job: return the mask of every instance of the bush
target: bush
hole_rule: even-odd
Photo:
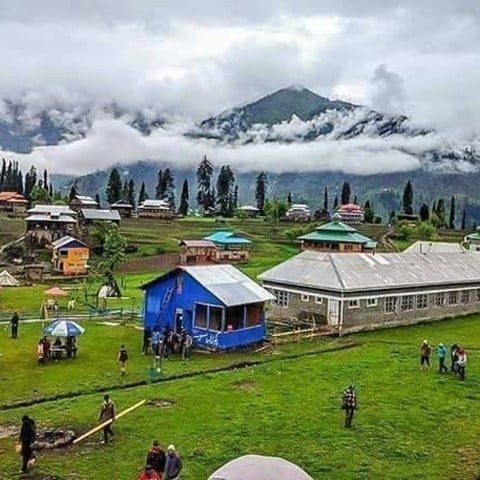
[[[416,230],[405,221],[400,221],[396,226],[396,232],[399,238],[405,241],[409,241]]]
[[[24,244],[22,243],[16,243],[8,246],[4,249],[4,253],[6,257],[8,260],[12,260],[18,258],[22,258],[26,253],[26,249]]]
[[[375,216],[374,220],[374,224],[381,224],[382,222],[382,217],[378,216]]]
[[[130,244],[125,247],[125,253],[128,254],[134,253],[138,252],[138,247],[135,245]]]
[[[157,255],[160,255],[165,253],[165,249],[164,248],[159,246],[160,247],[156,247],[155,251]]]
[[[436,240],[438,235],[436,229],[432,223],[428,222],[421,222],[417,227],[415,232],[419,237],[422,240]]]
[[[311,232],[311,231],[315,229],[315,226],[309,225],[299,225],[291,228],[285,231],[285,235],[291,240],[295,240],[300,236],[304,235]]]

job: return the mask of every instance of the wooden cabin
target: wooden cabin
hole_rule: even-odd
[[[83,275],[87,273],[89,254],[89,247],[83,242],[71,236],[65,236],[52,243],[52,261],[54,269],[61,272],[66,276],[79,275]]]
[[[188,264],[203,264],[215,261],[218,249],[218,247],[212,241],[206,240],[182,240],[180,243],[180,263],[185,265]]]

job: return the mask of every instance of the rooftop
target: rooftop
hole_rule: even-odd
[[[352,203],[347,203],[349,204],[344,204],[339,206],[337,210],[340,211],[354,211],[363,212],[363,208],[360,205]]]
[[[65,236],[61,238],[52,243],[52,247],[55,249],[64,247],[69,244],[73,242],[75,242],[87,247],[87,245],[83,242],[82,241],[70,236]]]
[[[230,231],[218,231],[208,236],[204,237],[204,240],[208,240],[215,243],[224,244],[250,244],[251,241],[243,237],[238,235],[234,232]]]
[[[63,215],[55,214],[53,215],[43,214],[32,214],[25,218],[25,221],[29,222],[62,223],[77,223],[76,219],[69,215]]]
[[[163,200],[152,199],[148,199],[146,200],[140,204],[139,208],[151,208],[166,209],[170,210],[171,208],[170,204],[167,201]]]
[[[38,204],[26,211],[30,214],[43,214],[54,215],[52,214],[61,215],[75,215],[75,212],[68,207],[70,206],[64,205],[56,205]]]
[[[203,247],[204,248],[215,248],[216,246],[212,241],[204,240],[182,240],[179,244],[189,247],[194,247],[199,248]]]
[[[480,254],[473,252],[421,253],[391,253],[379,254],[351,253],[330,253],[306,251],[265,272],[258,277],[264,281],[296,286],[300,286],[340,292],[382,290],[400,288],[473,283],[480,283]]]
[[[115,210],[110,210],[88,209],[83,209],[81,210],[83,217],[87,220],[112,221],[120,221],[121,219],[119,212]]]
[[[459,243],[443,242],[417,241],[410,246],[404,250],[404,253],[420,253],[424,254],[429,253],[450,253],[455,252],[460,253],[466,251]]]
[[[116,207],[129,208],[133,208],[132,204],[130,204],[127,200],[123,199],[122,199],[110,205],[112,207],[110,208]]]
[[[76,194],[75,199],[85,205],[98,205],[98,204],[91,196],[77,195]]]

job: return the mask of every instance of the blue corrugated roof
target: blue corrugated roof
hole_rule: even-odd
[[[204,240],[208,240],[215,243],[224,244],[249,244],[252,242],[244,237],[238,236],[235,232],[227,231],[218,231],[204,238]]]

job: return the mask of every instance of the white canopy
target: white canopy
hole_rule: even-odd
[[[7,270],[3,270],[0,274],[0,286],[8,287],[11,286],[17,286],[19,285],[19,281],[14,278]]]
[[[289,461],[276,457],[268,457],[256,455],[245,455],[229,462],[223,466],[211,475],[208,480],[314,480],[310,476],[299,467]]]

